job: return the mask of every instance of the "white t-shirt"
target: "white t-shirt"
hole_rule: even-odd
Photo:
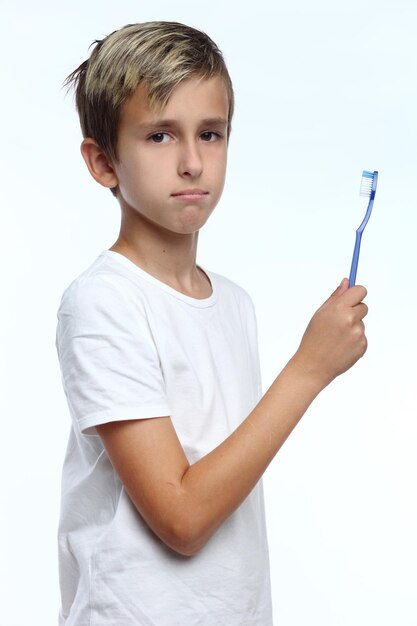
[[[146,525],[129,498],[104,449],[94,426],[111,421],[170,416],[190,464],[196,462],[228,437],[259,401],[261,391],[254,310],[248,294],[229,280],[209,272],[213,295],[205,299],[193,299],[162,283],[116,252],[105,251],[64,293],[58,314],[57,345],[63,383],[73,423],[63,469],[61,517],[59,532],[60,579],[62,599],[59,626],[268,626],[272,625],[268,555],[261,481],[196,556],[184,557],[167,548]]]

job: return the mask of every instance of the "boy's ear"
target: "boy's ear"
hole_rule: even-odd
[[[85,138],[81,145],[81,153],[91,175],[97,182],[105,187],[110,188],[117,187],[118,181],[111,162],[103,150],[99,146],[95,140],[91,138]]]

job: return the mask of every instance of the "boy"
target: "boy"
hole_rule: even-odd
[[[121,207],[120,237],[65,291],[58,314],[57,344],[64,386],[73,422],[63,473],[61,522],[59,532],[62,603],[60,626],[219,626],[269,626],[272,622],[268,562],[261,475],[317,394],[363,355],[366,349],[363,320],[367,312],[364,287],[348,288],[346,279],[314,315],[293,358],[261,399],[255,317],[248,294],[228,280],[196,265],[197,235],[219,200],[223,188],[233,107],[233,88],[220,51],[204,33],[177,23],[154,22],[126,26],[97,43],[89,59],[67,78],[67,84],[74,84],[83,135],[82,154],[93,179],[113,192]]]

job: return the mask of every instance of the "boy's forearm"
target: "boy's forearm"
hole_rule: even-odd
[[[321,385],[297,365],[296,361],[292,359],[277,378],[255,408],[231,436],[209,454],[188,468],[182,479],[179,499],[182,515],[186,518],[189,529],[189,536],[185,533],[187,546],[181,551],[191,554],[198,550],[224,521],[244,500],[259,480],[271,461],[314,399],[322,389]]]

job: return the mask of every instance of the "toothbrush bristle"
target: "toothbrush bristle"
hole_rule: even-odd
[[[360,195],[369,197],[371,195],[374,177],[374,173],[364,170],[362,176],[360,190]]]

